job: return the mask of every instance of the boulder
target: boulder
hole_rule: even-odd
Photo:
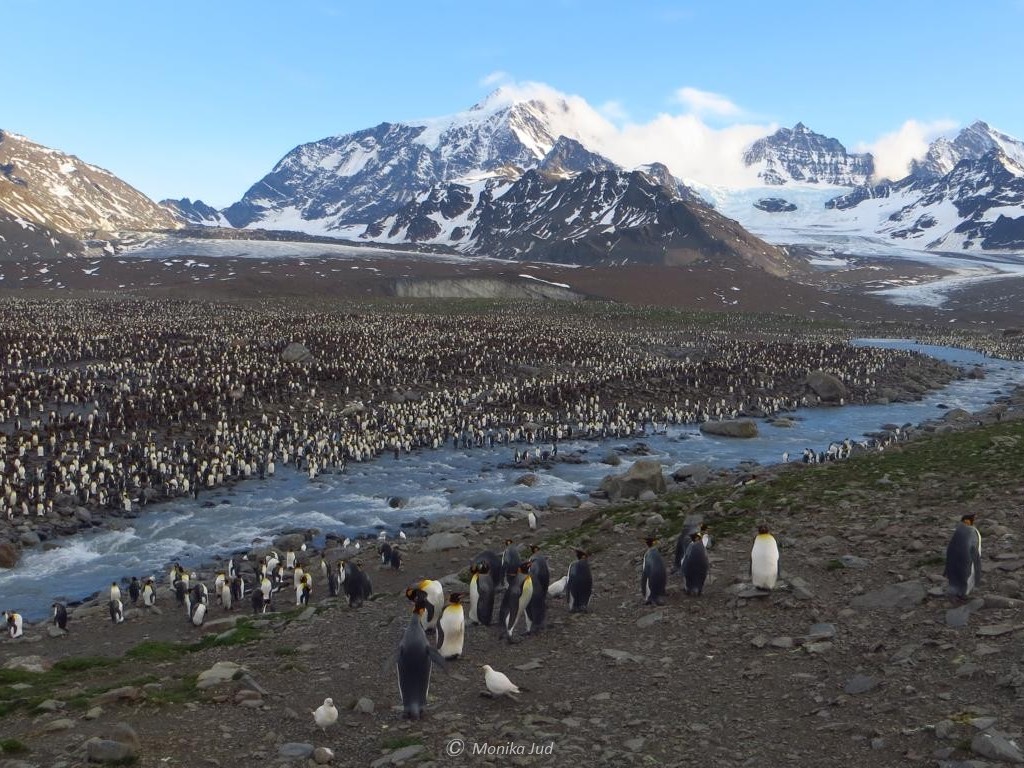
[[[758,428],[756,422],[748,419],[738,419],[740,420],[714,421],[705,422],[700,425],[700,431],[704,434],[719,436],[738,438],[753,438],[758,436]]]
[[[308,348],[297,342],[291,342],[281,351],[281,358],[284,363],[306,363],[312,361],[312,355]]]
[[[0,542],[0,568],[10,569],[14,567],[18,562],[20,558],[20,551],[13,543],[6,541]]]
[[[700,485],[710,479],[711,469],[708,465],[702,464],[689,464],[679,468],[672,473],[672,478],[677,482],[689,482]]]
[[[546,506],[552,509],[560,508],[565,509],[567,508],[572,509],[578,508],[582,502],[575,494],[565,494],[563,495],[557,495],[548,497]]]
[[[608,475],[601,482],[600,489],[608,494],[608,498],[613,501],[625,498],[630,499],[637,499],[646,491],[651,491],[656,494],[663,494],[666,489],[666,483],[660,462],[654,460],[642,459],[637,461],[623,475]]]
[[[196,687],[200,689],[206,689],[229,682],[245,671],[244,667],[234,662],[226,661],[221,661],[215,663],[211,668],[204,671],[199,674],[197,680]]]
[[[522,485],[528,487],[533,487],[538,481],[538,476],[530,472],[519,477],[514,481],[516,485]]]
[[[601,463],[612,466],[619,466],[622,462],[621,457],[617,453],[613,452],[609,452],[601,459]]]
[[[105,764],[126,764],[135,758],[136,754],[129,745],[122,742],[106,739],[92,738],[86,742],[86,751],[89,762]]]
[[[306,540],[305,535],[300,533],[283,534],[275,538],[273,542],[275,548],[279,550],[292,551],[299,551]]]
[[[844,383],[837,377],[824,371],[819,370],[808,373],[806,384],[822,402],[831,403],[836,403],[847,397],[847,389]]]
[[[466,547],[469,543],[463,534],[455,532],[438,532],[428,536],[424,542],[422,548],[422,552],[435,552]]]

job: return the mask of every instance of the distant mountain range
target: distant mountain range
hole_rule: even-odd
[[[288,153],[237,202],[222,210],[188,199],[153,202],[110,173],[16,135],[0,133],[0,255],[81,253],[88,241],[116,240],[119,232],[201,226],[293,231],[348,240],[418,247],[502,258],[588,264],[681,264],[706,259],[733,260],[783,275],[798,267],[785,250],[766,243],[741,227],[760,216],[815,227],[843,226],[917,247],[952,251],[1024,248],[1024,143],[977,121],[952,138],[938,138],[901,180],[876,179],[872,155],[848,152],[842,143],[798,123],[757,140],[745,150],[742,160],[764,184],[764,195],[743,208],[727,207],[740,223],[726,218],[660,163],[626,169],[596,150],[608,140],[595,127],[595,113],[578,99],[569,100],[550,93],[523,99],[500,89],[480,104],[450,117],[410,123],[390,123],[301,145]],[[810,210],[786,189],[822,189],[828,201]]]

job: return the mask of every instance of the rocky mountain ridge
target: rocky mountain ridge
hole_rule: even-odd
[[[59,257],[85,250],[84,240],[109,240],[122,231],[177,228],[178,224],[169,212],[110,172],[81,160],[76,156],[43,146],[17,134],[0,131],[0,210],[5,214],[4,241],[0,241],[0,257],[17,258],[29,255]]]

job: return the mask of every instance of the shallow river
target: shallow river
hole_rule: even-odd
[[[636,439],[604,441],[562,441],[559,452],[583,452],[588,464],[557,464],[552,471],[536,471],[539,481],[531,489],[514,482],[525,470],[498,466],[511,463],[516,447],[458,450],[449,447],[394,459],[389,455],[367,464],[350,464],[344,474],[322,475],[311,482],[306,475],[283,468],[272,479],[246,481],[228,489],[204,493],[198,498],[154,505],[122,531],[95,531],[68,538],[51,550],[28,550],[15,570],[0,570],[0,610],[18,610],[30,621],[45,616],[53,599],[78,600],[123,577],[155,574],[161,582],[165,564],[175,559],[190,566],[234,550],[249,547],[253,541],[290,528],[311,528],[353,536],[385,527],[394,534],[403,521],[454,514],[480,516],[514,499],[541,505],[552,495],[573,493],[585,495],[609,472],[624,472],[634,459],[626,456],[616,469],[599,462],[613,447],[634,444]],[[749,459],[765,464],[780,463],[784,451],[798,460],[805,447],[823,451],[832,440],[858,439],[888,423],[917,423],[943,415],[942,405],[976,411],[1024,381],[1024,364],[992,359],[974,352],[891,340],[858,342],[915,349],[961,366],[983,365],[987,378],[959,380],[917,402],[885,405],[801,409],[789,415],[798,423],[789,429],[760,424],[760,437],[745,440],[702,436],[694,425],[670,427],[666,434],[642,438],[670,473],[681,465],[700,462],[716,467],[730,467]],[[386,500],[395,495],[409,500],[402,509],[391,509]]]

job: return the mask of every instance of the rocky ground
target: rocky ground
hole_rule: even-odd
[[[454,549],[424,551],[426,539],[410,541],[401,573],[369,568],[377,597],[356,610],[329,598],[254,620],[214,608],[206,627],[193,629],[163,589],[155,612],[136,612],[124,625],[112,626],[100,607],[75,610],[66,636],[52,636],[46,625],[29,627],[21,640],[0,642],[0,767],[84,766],[87,753],[145,766],[242,766],[328,762],[348,766],[427,765],[754,765],[973,766],[1024,763],[1024,723],[1022,479],[1024,424],[1019,401],[1002,412],[924,430],[927,436],[884,452],[829,465],[775,467],[738,483],[735,474],[646,503],[586,503],[579,509],[542,514],[540,531],[530,532],[520,513],[482,523],[449,521]],[[410,615],[403,588],[423,575],[454,584],[472,556],[487,546],[500,551],[505,539],[542,543],[556,577],[565,571],[574,544],[590,549],[596,589],[590,613],[569,615],[562,600],[551,600],[547,630],[508,646],[493,627],[469,629],[464,657],[434,673],[426,719],[403,721],[394,668],[387,663]],[[702,518],[712,526],[712,579],[702,597],[685,597],[675,575],[664,606],[643,606],[638,589],[644,536],[658,533],[668,560],[683,522]],[[983,540],[984,581],[968,602],[945,597],[942,560],[950,532],[964,510],[976,511]],[[780,542],[785,585],[769,595],[754,594],[745,583],[751,541],[759,520],[768,520]],[[481,664],[503,671],[524,690],[516,699],[486,698]],[[329,695],[343,708],[339,722],[326,734],[314,728],[311,712]],[[227,679],[206,688],[196,680],[219,664]]]

